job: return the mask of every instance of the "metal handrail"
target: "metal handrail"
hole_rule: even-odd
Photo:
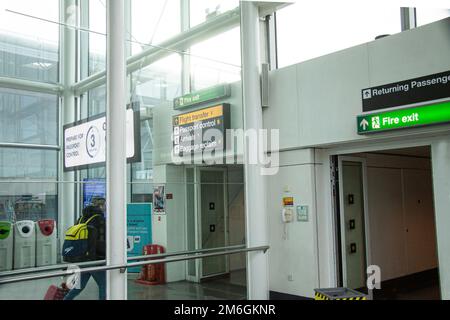
[[[180,255],[196,254],[201,253],[219,251],[230,250],[239,249],[243,249],[247,247],[244,245],[236,245],[234,246],[221,247],[206,249],[201,249],[189,251],[177,252],[169,253],[165,253],[150,255],[144,255],[132,257],[128,257],[127,260],[129,261],[138,260],[142,260],[158,258],[168,257]]]
[[[216,248],[174,252],[172,253],[164,253],[152,255],[145,255],[132,257],[128,257],[126,261],[142,260],[159,258],[183,255],[195,254],[209,252],[246,248],[246,245],[237,245],[233,246],[221,247]],[[67,263],[55,265],[33,268],[22,269],[3,272],[0,272],[0,279],[3,277],[7,277],[15,275],[20,275],[41,272],[57,270],[62,270],[66,269],[70,266],[73,266],[73,264]],[[83,262],[76,264],[79,267],[86,267],[104,264],[106,263],[106,260],[97,260],[95,261]]]
[[[259,246],[257,247],[228,250],[210,253],[199,254],[195,254],[191,256],[173,257],[143,261],[118,265],[114,265],[77,269],[72,269],[64,271],[49,273],[45,273],[19,277],[8,277],[4,279],[0,279],[0,284],[4,284],[50,278],[65,276],[77,273],[82,273],[104,271],[119,269],[123,272],[128,268],[153,264],[174,262],[197,259],[216,256],[228,255],[245,252],[261,251],[265,252],[271,247],[267,246]]]
[[[56,270],[60,270],[67,269],[70,265],[71,264],[63,263],[65,264],[60,264],[49,266],[31,268],[21,269],[9,271],[0,272],[0,279],[4,277],[8,277],[10,276],[27,274],[32,273],[49,271]],[[85,267],[104,264],[106,263],[106,260],[95,260],[97,261],[82,262],[77,264],[78,267]]]

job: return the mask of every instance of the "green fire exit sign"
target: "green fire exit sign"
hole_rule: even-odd
[[[431,105],[411,108],[401,109],[390,111],[357,116],[357,126],[358,134],[372,133],[389,130],[406,128],[444,123],[450,122],[450,101]]]
[[[174,99],[174,109],[180,109],[198,105],[204,103],[212,101],[229,97],[231,94],[231,89],[229,84],[223,84],[197,91]]]

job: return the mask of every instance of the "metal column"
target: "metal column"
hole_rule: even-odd
[[[186,49],[184,55],[183,53],[181,57],[182,61],[182,94],[188,94],[191,90],[191,85],[190,81],[191,75],[191,61],[189,53],[191,49]],[[180,0],[181,24],[181,32],[189,30],[190,26],[190,1]]]
[[[60,118],[62,123],[60,125],[60,145],[63,146],[63,138],[62,125],[75,122],[75,96],[71,88],[76,80],[76,74],[75,63],[72,62],[76,60],[76,38],[75,29],[67,26],[61,26],[61,48],[62,52],[61,59],[61,79],[64,87]],[[74,172],[64,172],[64,150],[59,152],[60,155],[59,176],[65,183],[60,184],[58,189],[61,192],[59,204],[60,219],[58,228],[63,232],[72,225],[74,224],[75,210],[75,189]],[[75,0],[63,0],[61,14],[64,24],[71,26],[76,26],[76,19],[77,9]],[[60,237],[61,245],[64,237]]]
[[[107,0],[107,7],[107,134],[106,166],[107,196],[107,210],[106,214],[107,228],[107,260],[108,266],[127,263],[126,240],[126,123],[126,101],[125,40],[125,11],[124,0]],[[127,272],[122,273],[118,270],[110,270],[108,274],[107,299],[112,300],[125,300],[127,296]]]
[[[416,9],[414,8],[406,7],[402,7],[401,9],[400,7],[401,17],[401,30],[404,31],[415,28],[417,27],[416,14]]]
[[[243,107],[244,123],[244,130],[257,130],[262,129],[262,112],[260,90],[260,49],[259,16],[258,7],[253,2],[241,1],[241,36],[242,70]],[[244,140],[244,155],[246,210],[246,228],[247,246],[268,245],[268,227],[266,207],[264,202],[265,196],[265,178],[261,173],[261,164],[249,164],[249,141]],[[267,254],[260,252],[252,252],[247,254],[247,290],[249,299],[268,299],[268,259]]]

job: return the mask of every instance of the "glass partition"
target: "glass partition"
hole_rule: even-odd
[[[240,48],[240,28],[236,27],[228,31],[219,34],[213,37],[192,46],[191,49],[191,85],[193,91],[215,86],[216,85],[235,82],[240,80],[241,65]]]
[[[88,33],[89,41],[89,47],[88,51],[89,53],[88,65],[89,75],[104,71],[106,67],[106,0],[89,0],[89,21],[88,27],[90,32]]]
[[[198,0],[189,0],[190,6],[190,22],[191,28],[217,16],[239,7],[239,0],[210,0],[206,1]]]
[[[151,1],[143,0],[131,0],[131,30],[132,54],[136,54],[148,48],[149,45],[157,45],[166,40],[180,33],[181,29],[180,14],[180,1],[176,0],[155,0]]]
[[[181,115],[199,112],[215,106],[229,105],[230,118],[224,129],[242,128],[242,108],[240,82],[241,67],[240,52],[240,28],[236,21],[230,19],[229,26],[219,31],[203,32],[201,24],[213,16],[203,17],[201,12],[214,4],[215,17],[239,6],[239,1],[206,2],[190,0],[190,7],[184,6],[179,7],[180,1],[157,1],[153,4],[143,4],[143,1],[132,0],[132,11],[131,20],[133,53],[150,50],[151,54],[134,65],[129,78],[130,83],[129,104],[137,104],[140,118],[140,160],[129,165],[129,179],[127,213],[128,229],[127,249],[129,257],[161,253],[176,254],[201,252],[208,253],[238,246],[245,247],[245,216],[243,167],[241,163],[231,162],[227,164],[218,156],[207,164],[202,161],[192,162],[194,158],[203,157],[203,153],[199,152],[185,162],[179,163],[174,155],[176,118]],[[191,259],[143,267],[128,268],[128,299],[245,299],[247,294],[246,287],[246,253]],[[202,90],[211,90],[224,87],[225,93],[204,101],[181,106],[176,103],[182,98],[196,97],[201,100]],[[189,42],[185,43],[177,39],[186,17],[195,30]],[[155,11],[144,20],[142,10],[150,5]],[[172,43],[170,48],[160,47],[157,43]],[[205,132],[196,131],[191,133],[202,138]],[[171,27],[163,28],[170,20]]]
[[[78,1],[74,6],[62,8],[61,13],[76,15],[76,20],[59,16],[59,0],[47,0],[39,9],[29,1],[2,1],[2,13],[11,17],[8,23],[0,22],[0,28],[11,32],[14,17],[22,21],[14,35],[0,36],[0,76],[12,80],[19,78],[44,83],[19,86],[15,89],[0,87],[0,247],[7,258],[0,261],[0,299],[44,299],[54,286],[71,285],[73,277],[57,275],[53,278],[5,284],[1,284],[3,280],[25,275],[35,276],[41,273],[105,265],[107,231],[106,160],[99,161],[76,160],[80,152],[88,152],[92,159],[105,150],[103,125],[106,121],[107,97],[106,79],[103,75],[106,65],[106,0]],[[242,128],[242,98],[240,82],[240,27],[234,18],[225,13],[238,7],[238,1],[222,1],[206,4],[194,0],[189,7],[176,0],[150,1],[128,0],[126,47],[131,57],[127,75],[127,101],[123,107],[131,111],[133,128],[128,133],[135,144],[135,155],[129,159],[127,166],[127,245],[128,257],[164,252],[168,254],[194,252],[209,253],[245,247],[245,215],[243,165],[237,160],[226,163],[219,153],[203,151],[180,163],[175,154],[175,118],[215,107],[222,109],[218,118],[210,118],[222,131],[222,138],[232,129]],[[127,269],[129,299],[242,299],[246,297],[246,270],[245,253],[176,261],[153,267],[136,267]],[[79,290],[71,291],[69,299],[105,299],[106,285],[105,271],[91,272],[81,274]],[[186,106],[176,105],[180,98],[202,96],[205,91],[214,93],[212,97]],[[202,23],[224,13],[220,28],[206,32]],[[242,150],[234,146],[224,154],[229,158],[242,158]],[[181,32],[197,27],[187,43],[177,37]],[[192,131],[190,135],[208,139],[207,132]],[[74,79],[60,78],[60,72],[74,74]],[[95,236],[95,242],[83,232],[86,228]],[[82,253],[75,256],[81,241]],[[60,52],[64,62],[59,70]],[[154,283],[162,273],[161,284]],[[161,47],[165,43],[171,43],[170,48]]]
[[[58,97],[55,95],[3,88],[0,88],[0,138],[1,142],[49,145],[56,145],[58,140]]]
[[[46,0],[38,1],[16,0],[2,0],[0,4],[0,76],[5,77],[9,77],[51,83],[58,83],[59,67],[59,0]]]

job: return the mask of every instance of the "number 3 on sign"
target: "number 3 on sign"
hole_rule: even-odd
[[[96,126],[91,126],[88,131],[87,133],[86,140],[86,150],[89,157],[94,158],[96,157],[100,149],[100,147],[98,143],[96,143],[100,140],[98,139],[100,135],[98,130]]]

